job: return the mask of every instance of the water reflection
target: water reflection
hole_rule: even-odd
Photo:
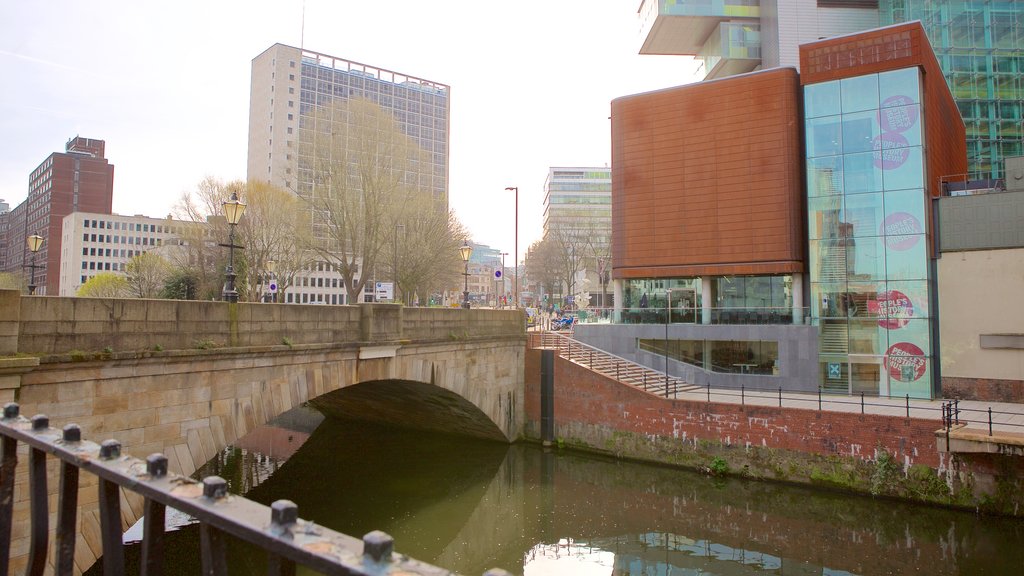
[[[587,455],[547,452],[534,445],[509,446],[460,438],[390,429],[363,423],[324,421],[286,461],[236,449],[210,466],[239,486],[251,488],[246,496],[266,504],[283,497],[297,502],[302,517],[356,537],[378,528],[394,535],[398,551],[466,575],[479,575],[492,566],[531,576],[564,575],[661,575],[700,574],[725,576],[755,574],[839,575],[926,574],[1015,574],[1024,563],[1024,522],[786,486],[736,480],[721,481],[674,469],[623,462]],[[257,554],[234,552],[232,573],[263,573]],[[265,480],[258,470],[277,469]]]

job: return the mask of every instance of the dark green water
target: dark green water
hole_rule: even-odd
[[[1024,522],[788,486],[737,480],[718,480],[683,471],[544,449],[531,445],[508,446],[379,427],[363,423],[324,421],[295,454],[283,462],[240,449],[228,449],[202,473],[219,473],[237,486],[252,486],[246,496],[267,504],[284,497],[298,503],[300,516],[356,537],[378,528],[394,536],[398,551],[469,576],[497,566],[524,575],[743,575],[1024,574]],[[172,562],[182,574],[199,573],[195,529],[180,530]],[[260,554],[234,548],[231,561],[234,573],[263,573]]]

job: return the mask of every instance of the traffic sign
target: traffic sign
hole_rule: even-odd
[[[502,277],[502,271],[500,270],[495,270],[494,275],[496,279],[501,279]]]
[[[271,294],[275,294],[278,293],[278,286],[276,282],[277,281],[271,281],[269,284],[268,289]]]

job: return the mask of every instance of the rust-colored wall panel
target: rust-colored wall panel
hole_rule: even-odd
[[[799,83],[795,69],[781,68],[620,98],[612,102],[613,276],[617,278],[670,277],[703,275],[792,273],[804,271],[804,219]]]

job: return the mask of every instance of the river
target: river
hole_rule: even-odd
[[[284,497],[297,503],[301,517],[357,537],[377,528],[393,535],[397,551],[469,576],[479,575],[492,566],[528,576],[778,575],[1017,574],[1024,572],[1024,521],[773,483],[707,477],[697,473],[524,444],[512,446],[388,428],[366,423],[323,420],[310,409],[299,409],[226,450],[198,475],[218,474],[228,479],[233,490],[265,504]],[[181,574],[198,574],[197,530],[191,526],[176,534],[170,561]],[[233,574],[264,574],[261,555],[234,546],[230,555]]]

